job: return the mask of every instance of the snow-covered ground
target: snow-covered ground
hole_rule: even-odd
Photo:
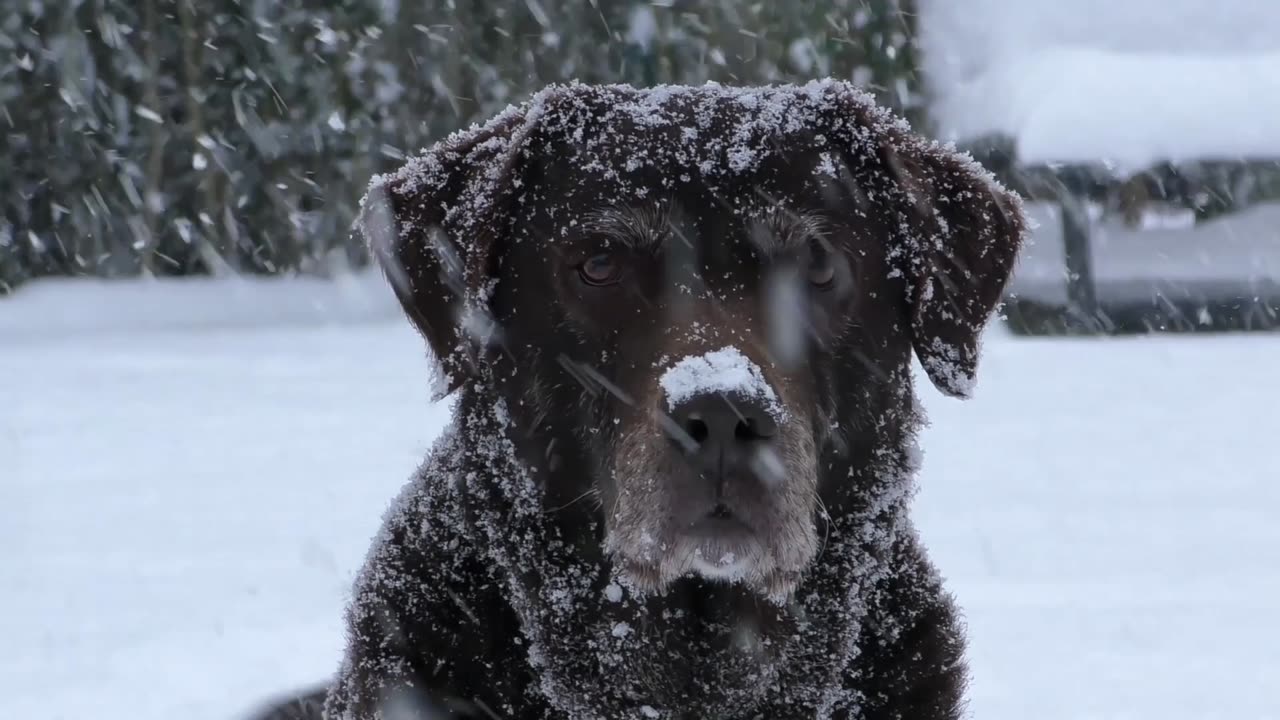
[[[423,345],[380,294],[330,294],[316,287],[240,286],[241,300],[222,304],[211,288],[188,284],[99,286],[54,284],[0,303],[0,719],[230,720],[268,696],[325,677],[339,659],[344,595],[385,506],[447,419],[447,408],[429,403]],[[971,637],[973,717],[983,720],[1280,718],[1275,684],[1280,675],[1280,570],[1279,335],[1080,340],[1016,340],[992,331],[977,396],[967,403],[947,400],[921,385],[931,417],[917,516],[928,544],[967,614]],[[368,303],[341,324],[319,322],[353,303]],[[184,312],[199,312],[199,326],[184,328]]]

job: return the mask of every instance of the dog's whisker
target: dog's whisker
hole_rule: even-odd
[[[813,562],[818,562],[824,555],[830,539],[832,522],[831,515],[826,505],[817,489],[810,489],[809,493],[819,510],[819,516],[823,521],[824,530],[822,542]]]
[[[578,496],[567,502],[561,505],[544,510],[544,514],[550,514],[562,511],[568,508],[584,499],[595,495],[599,492],[594,487],[585,491]]]

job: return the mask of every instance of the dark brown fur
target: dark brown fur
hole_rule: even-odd
[[[965,679],[962,631],[950,598],[924,553],[908,516],[919,414],[912,389],[912,353],[943,392],[966,395],[976,372],[979,334],[1001,295],[1024,229],[1018,201],[967,159],[919,139],[846,84],[819,83],[759,91],[707,88],[650,91],[577,85],[549,88],[528,104],[447,140],[401,172],[374,183],[362,225],[412,323],[422,332],[458,400],[455,421],[386,519],[359,580],[350,613],[348,654],[327,698],[328,717],[358,719],[451,716],[522,718],[815,718],[953,720],[961,714]],[[658,380],[673,359],[726,346],[738,347],[774,390],[789,420],[765,444],[781,458],[782,479],[771,484],[737,471],[726,496],[757,533],[759,555],[738,583],[721,582],[693,572],[668,550],[650,563],[642,546],[678,547],[684,509],[709,507],[707,474],[692,466]],[[836,270],[830,289],[805,289],[793,317],[772,320],[769,277],[827,252]],[[604,290],[580,283],[580,261],[601,252],[623,255],[627,280]],[[792,322],[803,328],[798,351],[777,339]]]

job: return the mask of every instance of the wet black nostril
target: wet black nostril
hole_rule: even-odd
[[[709,437],[710,431],[706,422],[696,415],[690,417],[686,422],[686,431],[695,442],[701,444]]]
[[[777,423],[764,408],[750,400],[728,397],[717,393],[700,396],[675,409],[671,418],[672,426],[668,432],[673,440],[679,443],[686,452],[702,454],[718,460],[726,449],[742,449],[760,442],[770,441],[777,433]]]

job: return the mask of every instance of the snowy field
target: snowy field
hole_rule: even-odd
[[[362,280],[335,288],[312,285],[65,285],[36,286],[0,303],[0,639],[0,719],[231,720],[270,695],[323,678],[339,661],[344,596],[385,506],[447,419],[447,407],[429,404],[422,344],[370,285]],[[917,516],[928,544],[967,613],[971,638],[973,717],[983,720],[1280,718],[1280,621],[1280,335],[1080,340],[1015,340],[993,330],[975,400],[948,401],[921,384],[931,418]]]

